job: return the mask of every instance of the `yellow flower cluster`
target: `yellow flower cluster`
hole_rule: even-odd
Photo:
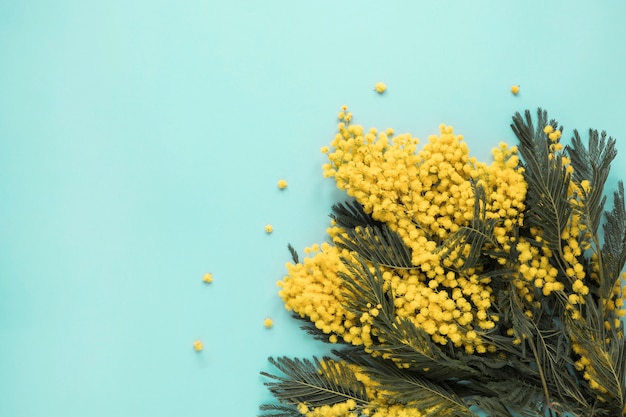
[[[462,227],[469,225],[473,217],[475,201],[473,182],[480,185],[486,192],[485,218],[498,220],[494,231],[501,250],[510,251],[513,226],[522,222],[526,185],[515,149],[502,144],[493,151],[494,161],[489,166],[469,156],[469,150],[462,136],[455,135],[451,127],[441,125],[439,135],[433,135],[421,150],[417,150],[418,140],[408,134],[395,135],[392,129],[379,132],[374,128],[366,132],[362,126],[350,124],[352,116],[344,105],[339,114],[338,132],[330,146],[321,150],[328,154],[329,163],[324,166],[324,176],[335,178],[338,187],[357,200],[374,219],[385,223],[400,235],[412,252],[413,270],[384,270],[383,276],[394,292],[397,316],[408,318],[429,333],[434,341],[443,344],[450,342],[468,352],[485,352],[491,348],[483,344],[477,332],[493,328],[497,319],[490,311],[493,296],[488,279],[480,279],[479,270],[469,268],[459,273],[470,245],[444,257],[438,246]],[[282,288],[280,294],[287,308],[307,317],[326,333],[332,333],[331,342],[338,336],[348,343],[367,346],[371,344],[372,318],[377,312],[377,305],[357,318],[341,307],[341,280],[336,274],[344,268],[339,256],[351,256],[328,244],[324,248],[299,264],[288,264],[288,276],[279,284]],[[333,241],[342,235],[342,229],[334,225],[328,231]]]
[[[387,87],[383,82],[377,82],[375,86],[375,91],[380,94],[384,93],[386,91]]]
[[[303,403],[300,403],[297,408],[301,414],[307,417],[358,417],[360,414],[355,410],[356,404],[355,400],[349,399],[347,401],[330,405],[325,405],[309,409],[307,405]]]
[[[288,274],[283,281],[278,282],[280,289],[279,294],[284,302],[286,309],[294,311],[302,317],[306,317],[325,333],[330,335],[330,342],[337,342],[337,335],[341,336],[346,340],[357,345],[363,344],[356,331],[350,332],[350,328],[358,323],[355,315],[344,308],[344,298],[341,287],[342,282],[338,275],[340,271],[347,272],[340,258],[343,254],[338,248],[325,242],[321,246],[316,244],[304,250],[307,255],[301,263],[294,264],[290,263],[286,264]]]
[[[286,180],[282,179],[280,179],[277,183],[278,188],[282,190],[286,188],[288,184]]]

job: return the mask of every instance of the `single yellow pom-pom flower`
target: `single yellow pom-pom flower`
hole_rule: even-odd
[[[286,180],[282,179],[278,181],[277,185],[279,189],[285,189],[287,186],[288,185]]]
[[[270,318],[265,318],[264,322],[264,326],[267,328],[269,328],[273,327],[273,320]]]
[[[520,90],[520,86],[518,85],[514,85],[511,87],[511,91],[513,95],[518,95],[518,94]]]
[[[205,273],[202,279],[204,283],[210,283],[214,280],[213,279],[212,273]]]
[[[330,149],[329,148],[328,146],[322,146],[320,149],[321,153],[326,154],[328,153]]]
[[[271,224],[267,224],[265,227],[265,232],[268,233],[268,234],[273,232],[273,226]]]
[[[195,351],[199,352],[203,350],[203,343],[201,340],[197,340],[193,342],[193,347]]]
[[[385,92],[387,88],[385,84],[381,82],[378,82],[375,86],[375,91],[381,94]]]

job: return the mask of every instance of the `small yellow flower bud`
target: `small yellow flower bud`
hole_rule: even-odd
[[[271,224],[267,224],[265,227],[265,231],[268,235],[269,234],[273,232],[273,226]]]
[[[520,90],[520,86],[518,85],[514,85],[511,87],[511,91],[513,95],[518,95],[518,94]]]
[[[273,327],[273,320],[270,318],[265,318],[264,322],[264,326],[267,328],[269,328]]]
[[[288,185],[286,180],[282,179],[280,179],[277,184],[278,188],[281,189],[281,190],[286,188],[287,186]]]
[[[199,352],[203,350],[203,343],[201,340],[197,340],[193,342],[193,347],[195,351]]]
[[[378,82],[375,86],[375,91],[381,94],[385,92],[387,88],[385,84],[381,82]]]
[[[204,283],[212,283],[213,279],[213,277],[212,273],[205,273],[202,279]]]

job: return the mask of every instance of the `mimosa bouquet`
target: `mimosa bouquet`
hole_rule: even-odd
[[[352,115],[345,106],[339,114],[338,132],[330,145],[321,150],[329,156],[323,175],[334,178],[339,189],[345,190],[350,200],[333,206],[327,242],[304,249],[303,258],[290,246],[293,262],[287,264],[287,275],[279,283],[282,300],[308,333],[333,345],[332,356],[307,359],[280,357],[268,359],[276,372],[263,372],[266,386],[279,401],[261,406],[262,416],[338,416],[404,417],[433,416],[626,416],[626,366],[622,277],[626,256],[626,213],[622,181],[615,186],[609,204],[604,190],[612,160],[616,157],[615,139],[591,129],[585,142],[576,130],[566,147],[561,142],[563,128],[539,108],[535,119],[529,111],[513,115],[511,127],[519,142],[516,147],[502,143],[492,151],[493,161],[486,163],[471,157],[466,141],[446,125],[422,147],[412,135],[364,128],[352,123]]]

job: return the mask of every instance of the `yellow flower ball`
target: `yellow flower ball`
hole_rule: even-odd
[[[273,226],[271,224],[267,224],[265,227],[265,232],[269,234],[273,232]]]
[[[511,87],[511,91],[513,95],[518,95],[518,94],[520,90],[520,86],[518,85],[514,85]]]
[[[378,82],[375,86],[375,91],[381,94],[385,92],[387,88],[385,84],[381,82]]]
[[[264,322],[264,326],[267,328],[269,328],[273,327],[273,320],[270,318],[265,318]]]
[[[277,185],[280,190],[285,189],[287,186],[288,185],[286,180],[282,179],[278,181]]]
[[[201,340],[197,340],[193,342],[193,347],[195,351],[199,352],[203,350],[203,343]]]
[[[213,281],[213,277],[212,273],[205,273],[202,279],[204,283],[212,283]]]

